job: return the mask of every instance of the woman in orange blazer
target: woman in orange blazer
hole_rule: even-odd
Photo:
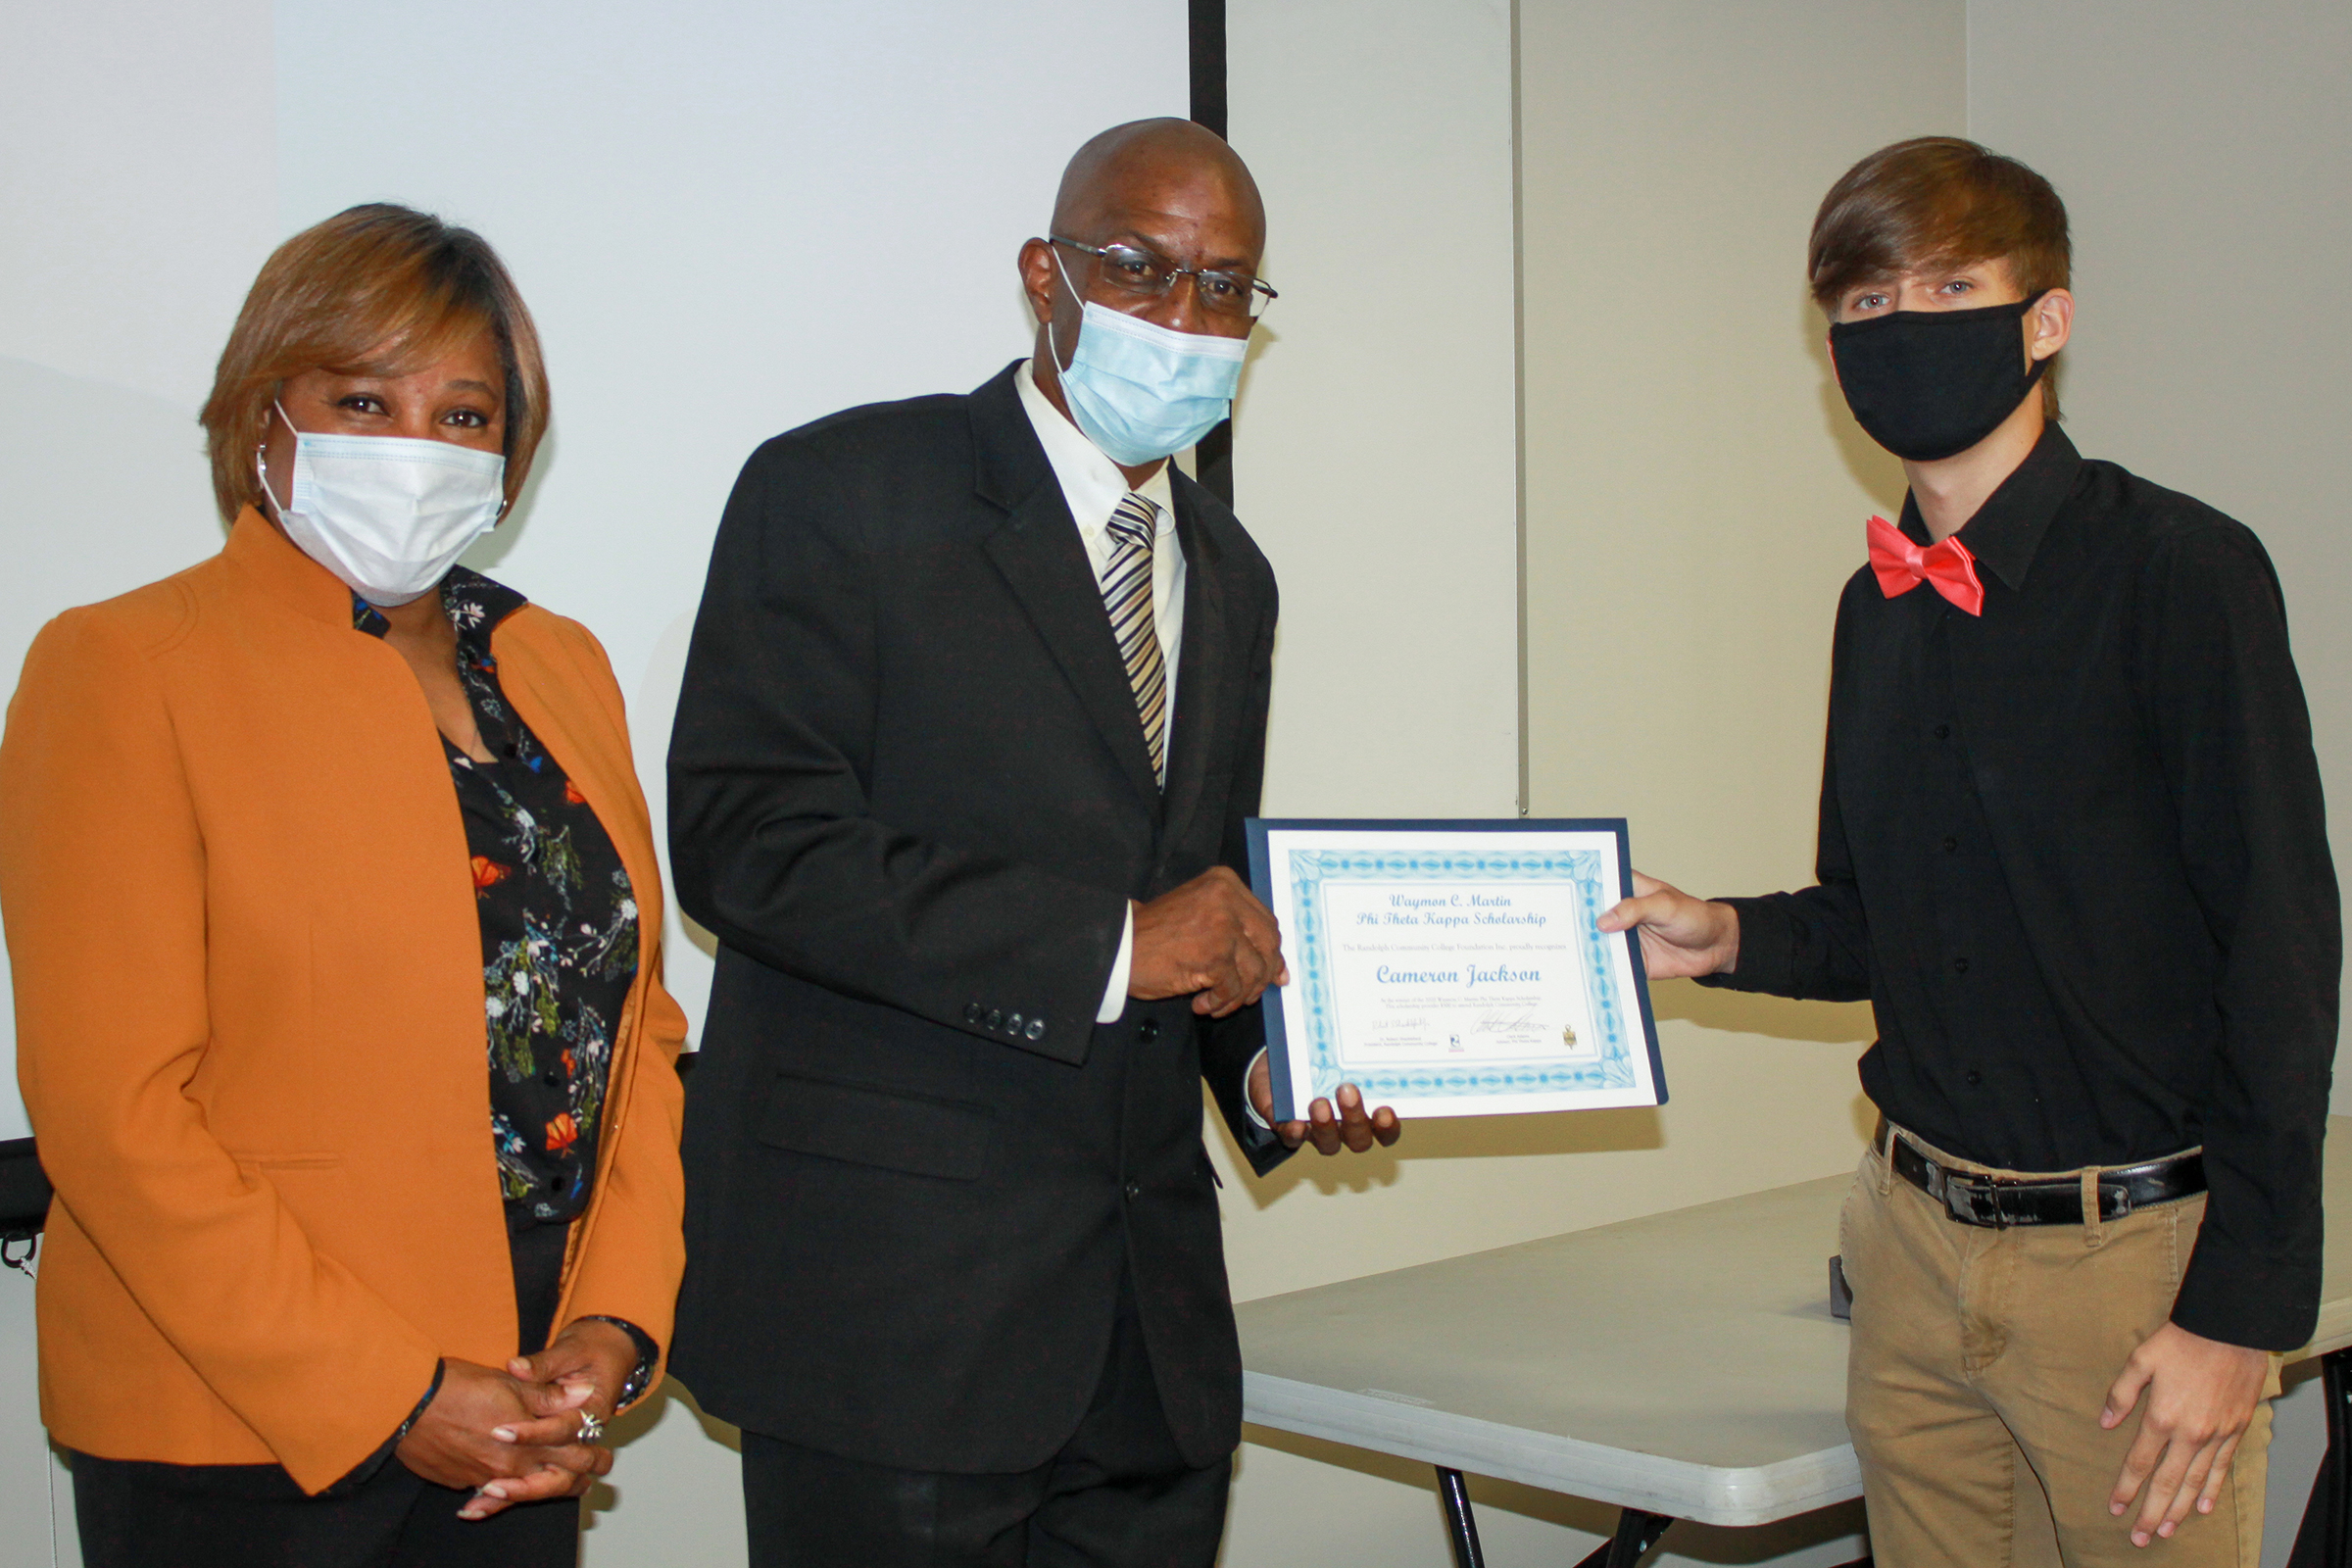
[[[547,419],[546,382],[532,322],[498,259],[477,236],[400,207],[356,208],[290,240],[268,262],[237,321],[204,416],[227,547],[180,574],[52,621],[30,651],[0,743],[0,900],[14,971],[22,1089],[55,1192],[38,1288],[43,1417],[72,1459],[85,1561],[114,1566],[573,1564],[580,1494],[611,1463],[602,1425],[656,1379],[682,1261],[676,1056],[685,1022],[661,983],[659,872],[614,677],[591,634],[451,563],[519,493]]]

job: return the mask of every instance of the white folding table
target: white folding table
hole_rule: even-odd
[[[1859,1469],[1842,1421],[1847,1328],[1829,1313],[1828,1259],[1838,1249],[1838,1212],[1850,1178],[1842,1175],[1240,1304],[1246,1421],[1435,1465],[1458,1568],[1481,1568],[1465,1470],[1617,1505],[1618,1534],[1580,1568],[1630,1568],[1676,1518],[1729,1526],[1760,1525],[1859,1496]],[[2320,1332],[2297,1359],[2352,1347],[2352,1116],[2332,1119],[2326,1173],[2329,1233]],[[2326,1359],[2330,1444],[2303,1533],[2311,1564],[2342,1565],[2347,1523],[2346,1359]]]

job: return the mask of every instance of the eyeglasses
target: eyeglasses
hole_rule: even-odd
[[[1128,245],[1091,246],[1059,236],[1050,236],[1051,242],[1100,260],[1102,279],[1116,291],[1146,299],[1165,298],[1179,278],[1190,276],[1202,308],[1214,315],[1253,321],[1279,292],[1257,278],[1241,272],[1180,268],[1149,252]]]

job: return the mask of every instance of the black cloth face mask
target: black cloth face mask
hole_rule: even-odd
[[[2048,360],[2028,362],[2018,322],[2040,301],[2038,297],[2014,304],[1956,311],[1902,311],[1831,326],[1829,340],[1841,390],[1857,421],[1877,443],[1902,459],[1931,463],[1964,452],[1989,435],[2023,401],[2041,376]]]

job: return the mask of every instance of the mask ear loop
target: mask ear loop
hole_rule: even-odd
[[[2055,354],[2032,361],[2026,376],[2025,388],[2029,393],[2039,383],[2044,373],[2054,362]],[[2021,320],[2031,318],[2053,289],[2045,289],[2024,303],[2020,316]]]
[[[1077,293],[1074,285],[1068,278],[1060,259],[1058,245],[1049,237],[1047,242],[1059,278],[1075,303],[1079,303],[1083,311],[1086,302]],[[1059,356],[1053,317],[1051,311],[1045,324],[1057,380],[1065,367]]]

